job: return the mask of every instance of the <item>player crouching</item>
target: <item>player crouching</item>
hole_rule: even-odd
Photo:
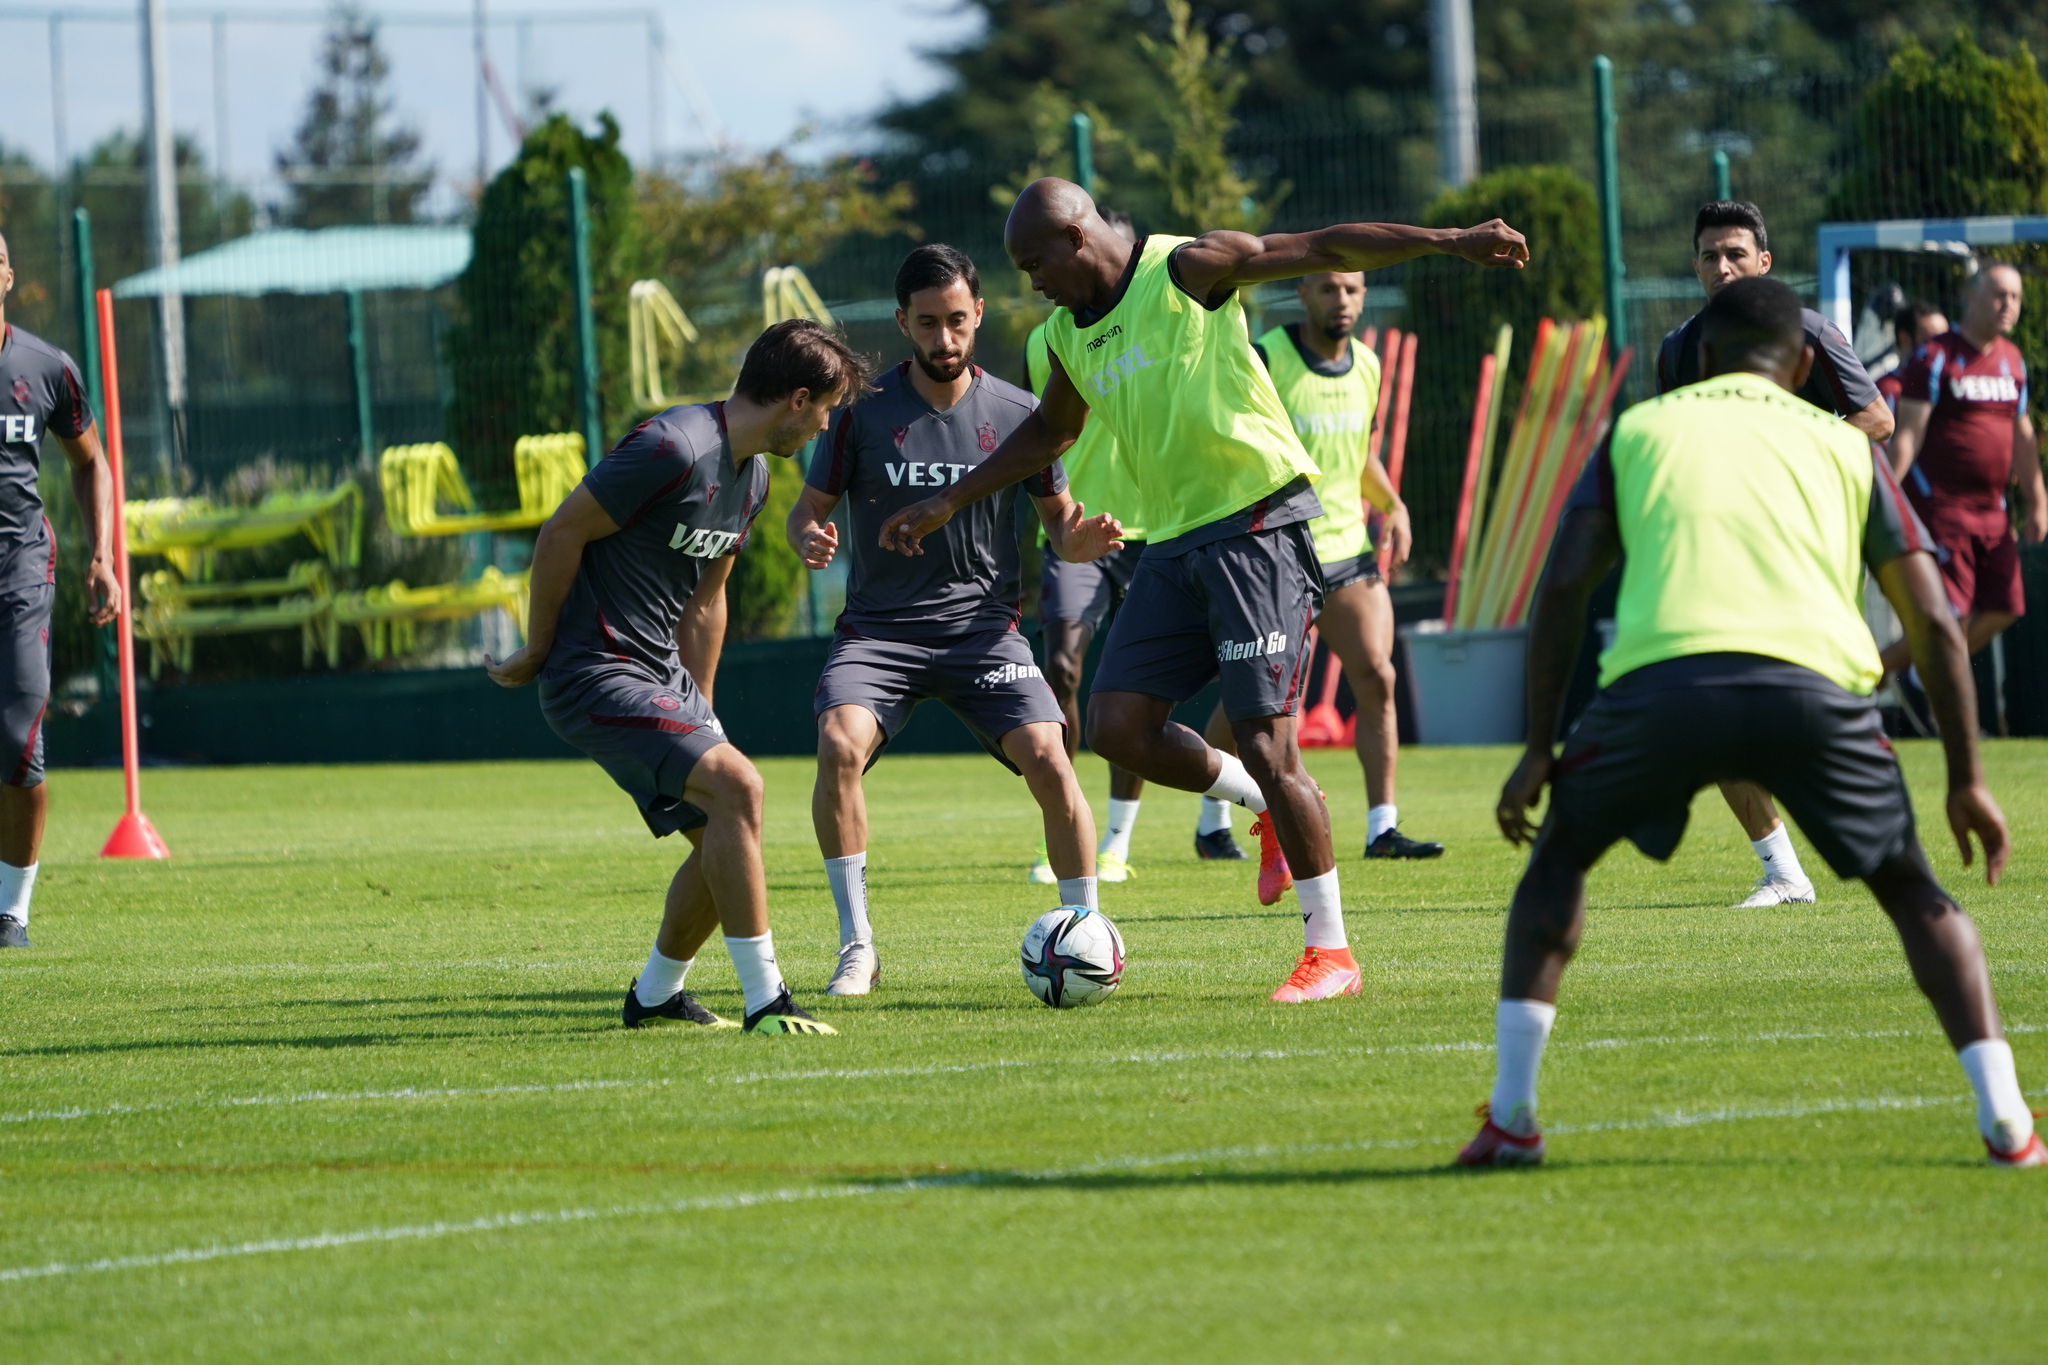
[[[1895,925],[1910,965],[1975,1089],[1980,1131],[1994,1165],[2048,1166],[2004,1039],[1982,947],[1971,919],[1936,881],[1918,840],[1902,773],[1870,700],[1882,668],[1858,601],[1866,565],[1900,616],[1940,728],[1948,769],[1947,819],[1967,866],[1979,838],[1993,885],[2008,858],[2008,830],[1979,767],[1975,695],[1962,636],[1948,609],[1929,538],[1863,434],[1793,396],[1814,364],[1797,297],[1787,287],[1755,277],[1719,289],[1702,315],[1701,381],[1634,408],[1621,418],[1572,495],[1546,570],[1531,637],[1527,752],[1501,794],[1496,818],[1511,843],[1530,837],[1526,813],[1549,784],[1552,801],[1509,911],[1497,1019],[1497,1079],[1481,1132],[1457,1157],[1467,1167],[1537,1163],[1545,1149],[1536,1121],[1536,1078],[1562,975],[1583,931],[1586,871],[1621,837],[1660,861],[1676,851],[1694,794],[1709,782],[1753,781],[1777,797],[1839,876],[1862,878]],[[1601,656],[1601,690],[1554,758],[1551,743],[1595,586],[1625,553],[1613,645]]]
[[[655,1018],[730,1028],[683,989],[688,970],[714,927],[720,928],[744,992],[747,1031],[822,1034],[837,1032],[795,1005],[777,967],[769,925],[762,853],[762,783],[752,763],[726,740],[711,705],[712,682],[726,626],[725,582],[769,490],[765,451],[792,458],[824,428],[833,409],[866,388],[866,365],[838,338],[810,320],[789,320],[769,328],[750,348],[729,401],[673,407],[644,422],[596,465],[539,532],[533,556],[527,644],[503,662],[485,661],[493,681],[512,688],[540,679],[540,705],[554,731],[594,759],[636,802],[656,838],[681,831],[694,847],[667,890],[664,918],[646,967],[627,992],[622,1013],[627,1028]]]

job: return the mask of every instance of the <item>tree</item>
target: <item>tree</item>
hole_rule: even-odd
[[[395,103],[386,91],[390,68],[379,41],[377,23],[350,0],[336,4],[319,55],[320,79],[309,95],[290,148],[274,158],[279,175],[289,188],[286,200],[274,211],[281,225],[309,228],[351,224],[414,222],[435,175],[432,166],[416,164],[422,141],[416,129],[393,120]]]
[[[1228,153],[1227,140],[1237,124],[1232,112],[1249,78],[1231,67],[1235,41],[1213,42],[1205,30],[1191,23],[1190,0],[1163,0],[1169,28],[1164,39],[1138,34],[1138,46],[1160,74],[1168,96],[1161,108],[1167,139],[1164,155],[1147,153],[1139,166],[1159,178],[1174,229],[1192,234],[1224,228],[1256,232],[1271,218],[1274,201],[1286,192],[1284,187],[1262,204],[1255,198],[1256,183],[1242,175]]]

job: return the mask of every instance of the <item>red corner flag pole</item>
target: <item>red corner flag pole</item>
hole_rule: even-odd
[[[115,344],[113,302],[110,290],[102,289],[96,293],[105,407],[105,444],[112,484],[115,577],[122,590],[117,629],[121,717],[126,809],[100,853],[103,858],[168,858],[168,849],[141,809],[139,783],[139,742],[135,688],[132,595],[125,527],[125,472]]]

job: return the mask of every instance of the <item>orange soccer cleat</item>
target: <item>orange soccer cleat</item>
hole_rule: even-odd
[[[1270,814],[1260,814],[1250,826],[1250,833],[1257,838],[1260,850],[1260,866],[1257,887],[1259,903],[1269,906],[1274,904],[1295,884],[1290,867],[1278,841]]]
[[[1362,974],[1350,950],[1307,947],[1290,976],[1270,997],[1280,1003],[1301,1003],[1360,993]]]

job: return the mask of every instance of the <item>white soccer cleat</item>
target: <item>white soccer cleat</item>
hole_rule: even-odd
[[[840,997],[863,996],[869,993],[879,981],[879,957],[872,943],[856,942],[844,946],[839,953],[839,964],[826,989],[827,995]]]
[[[1028,878],[1031,883],[1041,885],[1054,885],[1058,879],[1056,874],[1051,867],[1043,845],[1041,844],[1037,859],[1029,871]]]
[[[1751,894],[1732,908],[1764,908],[1784,904],[1812,904],[1817,900],[1814,884],[1808,879],[1792,880],[1766,874],[1758,880]]]
[[[1133,873],[1127,859],[1112,852],[1100,852],[1097,858],[1097,877],[1100,882],[1109,883],[1120,883],[1128,881]]]

